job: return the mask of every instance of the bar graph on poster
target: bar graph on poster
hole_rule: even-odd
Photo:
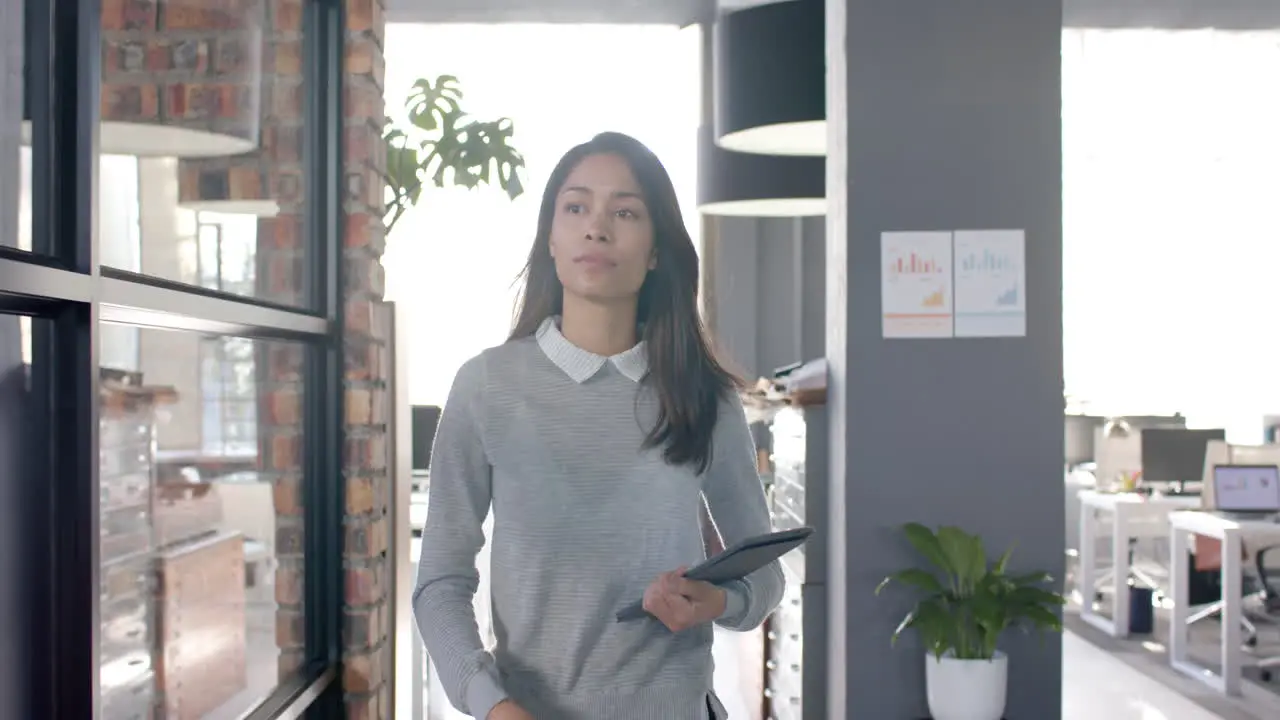
[[[952,297],[952,232],[886,232],[881,235],[882,336],[886,338],[947,338],[953,335]]]
[[[1025,274],[1025,233],[1021,230],[980,230],[954,232],[955,283],[954,310],[954,332],[956,337],[1021,337],[1026,335]]]

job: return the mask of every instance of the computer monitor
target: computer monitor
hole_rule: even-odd
[[[1280,467],[1273,465],[1215,465],[1213,469],[1214,497],[1215,509],[1225,512],[1258,513],[1280,513]]]
[[[1207,445],[1210,440],[1225,440],[1225,431],[1220,429],[1147,428],[1141,431],[1142,479],[1144,484],[1153,483],[1175,483],[1180,491],[1185,489],[1185,483],[1198,481],[1203,478]]]
[[[435,435],[441,412],[441,408],[437,406],[412,406],[412,469],[416,471],[424,471],[428,469]]]

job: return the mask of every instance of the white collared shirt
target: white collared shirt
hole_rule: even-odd
[[[649,367],[646,346],[644,341],[621,353],[607,357],[593,353],[578,347],[563,336],[559,326],[559,317],[547,317],[536,332],[537,343],[546,356],[573,380],[580,384],[593,377],[608,363],[612,364],[621,374],[637,384],[647,375]]]

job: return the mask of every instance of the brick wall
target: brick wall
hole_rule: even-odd
[[[301,219],[307,203],[302,196],[303,164],[299,140],[303,122],[303,80],[300,67],[290,59],[298,56],[302,41],[302,0],[267,0],[264,5],[261,101],[263,109],[259,152],[229,160],[229,167],[260,167],[269,191],[265,195],[279,203],[279,214],[259,221],[256,296],[283,304],[298,304],[302,299],[302,258],[320,249],[308,247]],[[280,650],[278,667],[281,680],[295,673],[304,660],[304,609],[303,442],[303,352],[298,343],[260,342],[258,358],[262,402],[259,411],[261,430],[260,454],[263,470],[272,479],[276,521],[276,639]],[[206,172],[213,166],[204,162],[199,168]]]
[[[385,25],[382,0],[347,0],[344,90],[344,247],[345,443],[343,477],[346,492],[343,561],[345,584],[342,684],[348,717],[358,720],[382,720],[391,716],[388,688],[393,665],[387,636],[390,625],[388,546],[388,446],[390,411],[386,396],[385,357],[389,332],[385,319],[381,257],[384,245],[382,172],[383,72],[382,51]],[[287,303],[299,300],[300,262],[308,248],[302,229],[302,157],[300,147],[303,91],[300,76],[302,0],[269,0],[267,50],[264,54],[266,115],[262,131],[263,153],[270,159],[272,195],[282,206],[278,216],[260,221],[258,295]],[[301,395],[301,355],[294,346],[272,342],[264,357],[267,388],[264,414],[263,463],[276,472],[275,499],[278,524],[277,621],[281,675],[294,671],[302,659],[301,614],[301,439],[297,434]]]
[[[393,660],[388,640],[392,614],[389,590],[392,571],[387,559],[390,530],[387,504],[389,499],[388,448],[390,415],[384,359],[390,336],[383,299],[384,277],[380,260],[384,246],[382,167],[386,161],[382,148],[385,19],[383,0],[346,0],[347,33],[345,51],[344,143],[345,255],[346,444],[344,477],[347,491],[344,552],[346,604],[344,610],[344,672],[342,680],[347,704],[347,716],[355,720],[380,720],[391,717],[389,686]]]

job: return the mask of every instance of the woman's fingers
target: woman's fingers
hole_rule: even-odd
[[[693,601],[679,592],[680,584],[686,581],[679,575],[679,570],[660,575],[646,590],[643,599],[643,606],[645,610],[658,619],[671,631],[678,632],[687,629],[696,623],[696,613]]]

